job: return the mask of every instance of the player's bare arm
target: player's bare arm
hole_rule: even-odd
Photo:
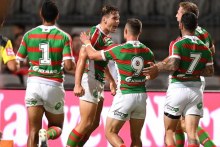
[[[166,59],[162,61],[157,63],[158,64],[152,64],[151,62],[150,67],[146,68],[143,69],[143,73],[147,78],[148,79],[154,79],[150,77],[155,77],[153,78],[157,77],[155,75],[159,73],[157,72],[165,71],[172,72],[176,71],[179,67],[180,59],[176,58],[166,58]]]
[[[81,82],[83,73],[85,66],[87,58],[87,54],[85,50],[85,47],[82,46],[80,50],[79,57],[76,68],[75,77],[75,83],[74,90],[74,94],[79,97],[84,95],[85,93],[85,92],[82,86],[81,87]]]
[[[214,72],[214,66],[212,65],[208,65],[210,66],[206,66],[206,68],[202,70],[201,75],[202,76],[213,76]]]
[[[116,94],[116,90],[117,86],[114,79],[113,78],[110,72],[108,66],[105,70],[106,79],[109,81],[111,93],[113,96]]]
[[[15,72],[18,70],[19,70],[20,66],[19,62],[15,60],[11,60],[7,62],[7,66],[10,71]]]
[[[176,58],[169,58],[168,57],[167,62],[160,62],[156,64],[156,68],[157,67],[159,72],[162,71],[166,71],[171,72],[176,71],[179,67],[180,59]]]
[[[213,55],[215,54],[215,46],[214,43],[210,49]]]
[[[80,36],[81,41],[82,41],[86,48],[86,51],[88,55],[89,59],[94,60],[103,60],[101,53],[101,51],[99,51],[95,50],[91,44],[90,38],[89,35],[84,32],[82,32]]]

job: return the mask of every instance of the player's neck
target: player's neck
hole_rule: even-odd
[[[184,31],[183,33],[182,31],[182,36],[195,36],[195,33],[194,32]]]
[[[110,33],[106,27],[105,27],[103,23],[100,23],[100,29],[107,35]]]
[[[138,41],[138,37],[134,36],[127,36],[126,41]]]
[[[48,22],[44,21],[43,24],[45,26],[51,26],[55,25],[55,22]]]

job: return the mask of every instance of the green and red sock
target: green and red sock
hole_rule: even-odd
[[[78,145],[78,144],[83,136],[74,129],[73,129],[69,135],[67,143],[67,146],[73,147],[77,147]]]
[[[205,147],[216,147],[216,146],[212,140],[210,138],[208,134],[203,128],[199,127],[197,129],[197,133],[199,138],[200,144],[201,144]]]
[[[57,138],[61,135],[62,129],[60,127],[52,126],[49,128],[48,127],[47,134],[48,139],[52,139],[52,140]]]
[[[184,147],[185,141],[185,135],[183,130],[182,129],[180,130],[176,130],[175,134],[176,142],[176,147]]]

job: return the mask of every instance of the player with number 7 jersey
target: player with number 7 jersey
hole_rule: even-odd
[[[206,47],[202,41],[195,36],[183,36],[183,37],[173,44],[171,48],[170,49],[170,54],[169,58],[175,57],[181,59],[180,66],[179,64],[179,69],[172,74],[171,79],[171,83],[176,82],[196,81],[201,81],[200,76],[202,70],[205,66],[213,64],[212,61],[213,63],[211,56],[211,51]]]

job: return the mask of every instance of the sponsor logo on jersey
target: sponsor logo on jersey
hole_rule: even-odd
[[[8,56],[14,56],[15,55],[12,48],[6,48],[7,57]]]
[[[127,77],[126,76],[125,81],[130,83],[135,82],[145,82],[145,79],[136,79],[133,77]]]
[[[39,69],[39,66],[33,66],[32,70],[33,68],[33,71],[41,73],[54,74],[58,73],[58,71],[56,70],[49,70]]]
[[[129,115],[124,113],[123,113],[116,110],[114,111],[114,115],[121,116],[119,117],[125,118]]]

